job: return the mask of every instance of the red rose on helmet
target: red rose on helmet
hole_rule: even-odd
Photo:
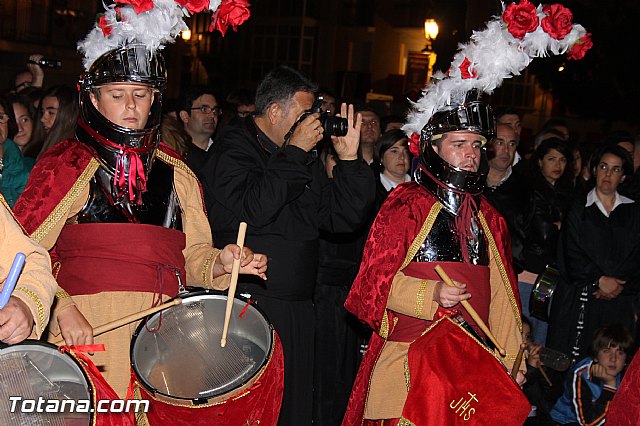
[[[99,18],[98,25],[102,31],[104,36],[105,37],[109,36],[112,32],[111,25],[107,20],[104,14],[101,14]]]
[[[409,149],[412,154],[417,157],[420,153],[419,145],[420,143],[420,136],[417,132],[412,133],[412,134],[409,139]]]
[[[209,7],[210,0],[176,0],[178,3],[187,8],[189,12],[193,14],[201,12]]]
[[[535,6],[527,0],[522,0],[519,4],[511,3],[504,11],[502,19],[507,25],[508,31],[515,37],[521,39],[528,33],[536,30],[538,26],[539,22],[536,12]]]
[[[543,8],[543,11],[547,16],[542,19],[541,23],[542,29],[553,38],[559,40],[563,39],[572,29],[572,12],[567,8],[559,4],[555,4],[553,5],[548,5]]]
[[[477,76],[477,71],[475,70],[471,71],[473,72],[468,72],[472,64],[471,63],[469,59],[465,57],[465,58],[459,67],[461,74],[462,79],[476,78]]]
[[[152,0],[117,0],[117,3],[122,4],[128,4],[132,6],[137,14],[148,11],[154,8],[154,4]]]
[[[215,29],[219,30],[223,36],[225,35],[227,28],[231,25],[235,32],[237,30],[237,26],[242,24],[249,18],[250,14],[248,8],[250,5],[247,0],[227,0],[222,3],[214,14],[212,20],[209,30],[212,31]]]
[[[569,50],[567,54],[569,59],[578,60],[583,58],[588,50],[593,46],[591,39],[591,33],[587,33],[587,34],[578,40]]]

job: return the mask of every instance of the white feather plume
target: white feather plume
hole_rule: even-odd
[[[181,32],[188,29],[183,17],[189,16],[188,10],[174,0],[153,0],[154,6],[151,10],[137,14],[132,5],[117,5],[118,12],[115,4],[107,6],[103,4],[105,8],[104,18],[112,32],[106,37],[98,24],[90,31],[86,38],[78,43],[78,49],[84,55],[83,64],[87,71],[95,60],[103,54],[109,51],[135,41],[145,45],[152,51],[162,49],[166,43],[172,43]],[[214,11],[219,7],[221,0],[211,0],[207,9]]]
[[[560,40],[555,39],[545,32],[540,24],[534,32],[528,33],[521,39],[516,38],[508,30],[501,16],[494,18],[486,24],[486,28],[481,31],[474,31],[468,43],[459,45],[458,50],[446,75],[440,72],[434,73],[431,83],[423,90],[421,98],[412,104],[412,109],[407,118],[407,123],[401,128],[409,135],[419,133],[435,112],[462,104],[468,91],[474,89],[490,94],[501,85],[504,79],[519,75],[522,70],[527,67],[533,58],[563,54],[581,38],[586,34],[586,30],[580,24],[574,24],[570,33]],[[469,61],[468,73],[475,77],[463,78],[461,67],[465,60]],[[536,10],[540,23],[546,15],[541,4]]]

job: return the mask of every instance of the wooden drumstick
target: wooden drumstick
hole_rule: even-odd
[[[183,299],[177,298],[161,305],[160,305],[132,314],[99,326],[93,329],[93,335],[94,337],[108,332],[138,320],[162,310],[181,304]],[[53,343],[56,345],[61,345],[65,343],[64,339],[61,339]]]
[[[538,369],[545,380],[548,384],[549,386],[553,386],[553,384],[549,377],[545,371],[543,367],[543,365],[540,365]]]
[[[473,307],[469,304],[467,300],[463,300],[460,302],[467,312],[473,319],[480,328],[491,341],[499,352],[502,357],[506,356],[506,352],[503,347],[499,344],[487,326],[477,313]],[[436,265],[434,269],[445,283],[450,286],[455,286],[453,282],[440,265]]]
[[[519,350],[512,368],[511,375],[513,379],[515,379],[518,371],[522,362],[523,357],[526,346],[524,343],[522,343]]]
[[[231,279],[229,288],[222,334],[221,341],[221,347],[225,347],[226,345],[229,322],[230,322],[232,308],[237,284],[243,249],[247,226],[247,222],[241,222],[239,228],[237,240],[237,244],[240,248],[240,259],[234,259],[232,269]]]

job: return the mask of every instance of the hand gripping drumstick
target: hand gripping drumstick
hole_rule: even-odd
[[[480,328],[491,341],[499,352],[502,357],[506,356],[506,352],[502,346],[498,342],[482,319],[479,316],[473,307],[469,304],[467,300],[462,300],[460,302],[467,312],[473,319]],[[434,269],[445,283],[450,286],[455,286],[453,282],[440,265],[436,265]]]
[[[247,222],[241,222],[239,228],[237,240],[237,244],[240,248],[240,258],[233,261],[231,280],[228,292],[228,297],[226,307],[225,316],[221,341],[221,347],[225,347],[226,345],[229,322],[230,322],[231,314],[238,278],[243,249],[247,226]]]
[[[101,325],[93,329],[93,335],[94,337],[108,332],[133,322],[140,320],[147,316],[168,308],[181,304],[183,299],[177,298],[161,305],[160,305],[141,311]],[[61,345],[65,343],[65,339],[61,339],[53,343],[56,345]]]

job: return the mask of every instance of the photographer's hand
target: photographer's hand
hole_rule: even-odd
[[[322,140],[324,131],[322,124],[318,119],[320,115],[318,113],[314,113],[302,120],[295,129],[289,140],[289,145],[295,146],[308,152],[314,148],[318,142]]]
[[[31,83],[31,87],[41,88],[43,85],[44,76],[44,72],[41,66],[37,64],[32,63],[28,63],[27,67],[33,77],[33,79]],[[42,54],[33,54],[29,56],[29,61],[37,62],[44,58]]]
[[[362,120],[361,114],[359,112],[354,118],[354,108],[352,104],[349,105],[347,110],[347,104],[344,102],[341,106],[341,113],[335,116],[347,117],[348,125],[348,131],[346,136],[340,137],[332,136],[331,138],[336,152],[340,160],[356,160],[358,157],[358,150],[360,138],[360,132]]]

